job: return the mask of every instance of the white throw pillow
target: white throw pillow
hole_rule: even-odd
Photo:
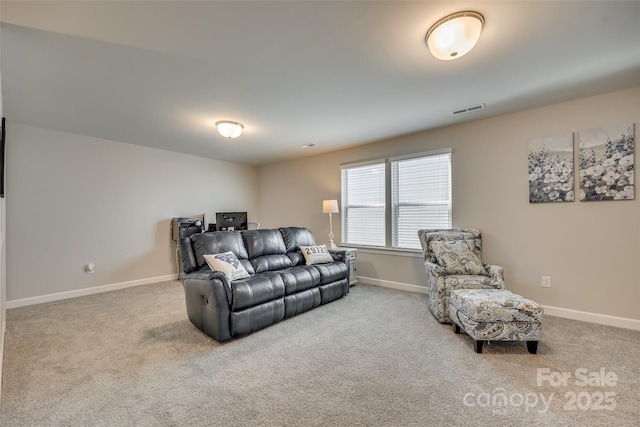
[[[334,261],[333,258],[326,248],[326,245],[321,245],[317,246],[299,246],[306,261],[306,265],[329,263]]]
[[[240,261],[233,252],[229,251],[224,253],[203,255],[211,270],[223,272],[227,277],[229,281],[231,281],[243,278],[249,277],[248,273]]]

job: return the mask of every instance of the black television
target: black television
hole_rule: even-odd
[[[219,231],[243,230],[247,230],[247,212],[225,212],[221,213],[219,211],[216,215],[216,229]]]

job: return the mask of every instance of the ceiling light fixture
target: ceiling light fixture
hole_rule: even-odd
[[[441,19],[430,28],[426,35],[425,40],[432,54],[437,58],[443,60],[450,60],[460,58],[470,51],[476,44],[480,36],[484,23],[484,18],[480,13],[472,11],[465,11],[449,15]]]
[[[244,127],[242,123],[232,121],[228,121],[219,121],[215,123],[217,129],[219,133],[223,136],[227,138],[236,138],[240,136],[242,132]]]

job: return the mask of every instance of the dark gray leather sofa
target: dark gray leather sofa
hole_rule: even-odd
[[[332,253],[334,263],[307,265],[299,247],[315,245],[314,235],[307,229],[299,227],[237,231],[224,231],[196,234],[179,241],[180,258],[185,275],[184,285],[187,313],[189,319],[196,327],[217,341],[222,342],[245,335],[342,297],[348,293],[348,270],[345,260],[348,253],[339,251]],[[229,282],[223,273],[211,270],[203,255],[223,253],[232,250],[250,275],[250,277]]]

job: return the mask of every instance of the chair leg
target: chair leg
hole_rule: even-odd
[[[460,326],[454,322],[452,322],[453,326],[453,329],[455,334],[459,334],[460,332]]]
[[[482,349],[484,341],[480,340],[475,340],[474,343],[474,348],[475,352],[479,354],[482,353]]]
[[[538,341],[526,341],[527,345],[528,352],[532,354],[536,354],[537,352]]]

